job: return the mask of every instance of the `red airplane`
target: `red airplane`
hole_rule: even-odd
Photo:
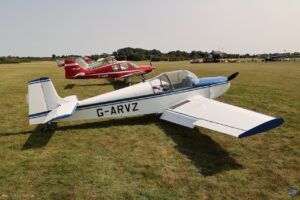
[[[57,60],[57,65],[60,67],[64,67],[65,71],[65,78],[70,79],[94,79],[99,78],[112,79],[123,78],[126,83],[131,84],[131,80],[130,80],[132,76],[137,76],[144,80],[145,80],[144,75],[153,71],[156,68],[153,66],[147,66],[143,65],[139,66],[131,62],[127,61],[119,61],[115,60],[113,56],[109,56],[111,57],[101,58],[94,62],[89,58],[85,57],[86,58],[77,57],[79,58],[69,58],[62,61]]]

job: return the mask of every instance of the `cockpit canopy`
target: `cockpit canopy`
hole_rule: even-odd
[[[103,58],[99,58],[97,61],[97,63],[101,63],[102,67],[103,65],[107,65],[113,63],[117,61],[114,56],[110,56]]]
[[[98,59],[96,62],[87,63],[82,57],[79,57],[75,58],[75,62],[81,66],[82,67],[89,70],[92,69],[98,68],[103,66],[111,64],[117,62],[117,61],[114,56],[109,56],[107,57]]]
[[[179,70],[177,71],[167,72],[159,75],[150,80],[149,81],[155,93],[166,91],[179,89],[183,88],[192,87],[193,85],[193,79],[198,79],[196,75],[193,73],[189,71],[185,70]]]

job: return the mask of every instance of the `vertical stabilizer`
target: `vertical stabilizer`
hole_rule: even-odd
[[[35,79],[28,82],[28,96],[29,110],[29,114],[30,124],[38,124],[43,121],[47,114],[52,110],[56,108],[61,104],[62,100],[58,95],[51,81],[48,77],[40,77],[42,78]]]

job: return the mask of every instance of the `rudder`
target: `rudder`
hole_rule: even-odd
[[[64,66],[65,74],[65,78],[69,79],[73,79],[78,78],[85,75],[86,74],[86,70],[83,68],[86,67],[88,64],[84,61],[79,59],[73,60],[75,59],[66,59],[65,62]],[[82,62],[79,62],[80,61]]]

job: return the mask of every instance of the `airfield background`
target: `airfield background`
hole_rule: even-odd
[[[0,200],[15,199],[183,199],[293,200],[299,199],[300,181],[300,38],[300,0],[294,0],[200,0],[150,0],[103,1],[95,0],[42,0],[0,0],[0,192]],[[28,81],[40,77],[50,77],[59,95],[63,97],[77,95],[79,100],[126,87],[122,81],[94,80],[69,80],[64,78],[64,70],[56,65],[55,60],[79,56],[88,56],[95,60],[112,54],[119,60],[129,60],[142,65],[154,65],[157,69],[146,78],[153,77],[163,72],[183,69],[191,71],[199,77],[228,76],[236,72],[241,72],[231,83],[230,90],[218,99],[223,102],[285,119],[285,123],[276,129],[248,138],[238,139],[203,128],[190,129],[160,120],[158,115],[152,115],[124,118],[54,123],[45,133],[40,126],[29,125],[26,98],[28,90]],[[133,78],[133,84],[141,82],[138,78]]]
[[[63,76],[63,70],[59,69],[53,61],[42,61],[17,64],[1,64],[0,105],[0,198],[34,198],[38,197],[49,198],[164,198],[168,199],[185,198],[209,198],[218,199],[222,198],[241,199],[287,199],[289,190],[293,191],[299,188],[300,123],[299,86],[300,62],[261,62],[192,64],[188,61],[172,62],[152,62],[156,67],[155,75],[165,71],[177,70],[184,68],[194,72],[198,77],[224,75],[228,75],[239,70],[240,74],[233,82],[230,90],[219,100],[271,115],[282,117],[285,121],[284,125],[272,131],[250,138],[239,140],[203,128],[189,129],[159,120],[159,116],[144,116],[127,118],[59,123],[57,127],[41,134],[39,126],[28,126],[28,107],[26,103],[27,81],[38,76],[50,76],[57,90],[62,97],[75,94],[82,99],[123,87],[121,82],[111,83],[105,80],[66,80]],[[141,61],[140,64],[149,64],[149,61]],[[134,78],[134,82],[141,81]]]

